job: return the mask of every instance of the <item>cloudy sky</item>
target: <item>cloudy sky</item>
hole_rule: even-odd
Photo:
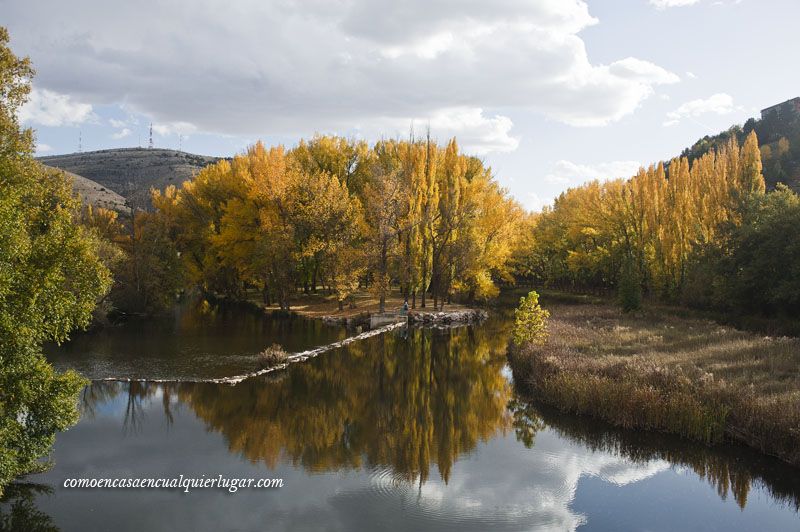
[[[631,175],[638,166],[673,156],[696,139],[757,115],[760,108],[800,95],[800,72],[793,57],[800,45],[796,24],[800,14],[798,0],[382,0],[187,0],[122,2],[118,0],[0,0],[0,24],[8,26],[16,53],[30,56],[37,71],[31,102],[21,111],[23,121],[37,130],[39,154],[76,152],[80,133],[84,150],[147,145],[149,124],[153,124],[155,145],[209,155],[232,155],[257,140],[294,145],[299,137],[328,132],[372,140],[382,137],[407,137],[411,125],[420,133],[428,126],[441,141],[455,134],[466,150],[486,158],[500,181],[528,208],[537,209],[564,189],[590,179]]]

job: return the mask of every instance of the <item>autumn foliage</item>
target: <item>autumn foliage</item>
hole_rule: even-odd
[[[413,307],[431,302],[438,308],[455,296],[471,299],[490,298],[498,293],[497,283],[512,281],[510,261],[523,211],[494,180],[490,170],[478,159],[462,154],[454,138],[443,147],[428,139],[403,141],[383,140],[370,147],[366,143],[336,137],[318,136],[289,150],[257,143],[242,154],[204,169],[192,180],[152,195],[159,226],[169,235],[179,254],[187,284],[239,298],[249,289],[259,288],[265,301],[288,310],[293,293],[325,290],[334,294],[342,307],[359,287],[372,289],[384,301],[389,289],[397,286]]]
[[[709,151],[690,164],[687,158],[676,158],[668,163],[642,168],[631,178],[604,182],[594,181],[580,187],[567,190],[557,198],[552,208],[547,208],[530,222],[531,230],[518,261],[523,275],[545,284],[578,289],[623,287],[627,292],[635,293],[637,288],[629,285],[632,278],[646,294],[668,300],[690,299],[688,291],[696,277],[698,264],[710,265],[710,259],[701,257],[704,250],[724,244],[733,229],[752,223],[751,214],[766,193],[756,133],[751,133],[740,148],[734,137],[718,150]]]

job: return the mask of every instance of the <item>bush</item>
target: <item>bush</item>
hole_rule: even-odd
[[[547,324],[546,322],[549,317],[549,312],[540,306],[538,300],[539,296],[536,291],[531,291],[528,295],[521,298],[519,306],[515,311],[515,322],[512,337],[512,341],[514,345],[519,346],[524,343],[543,344],[547,338]]]
[[[267,348],[259,354],[259,366],[261,369],[265,369],[273,367],[286,362],[288,358],[288,354],[284,350],[280,344],[274,344]]]

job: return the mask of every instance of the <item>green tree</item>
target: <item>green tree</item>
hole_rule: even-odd
[[[6,29],[0,28],[0,489],[16,477],[40,468],[38,459],[49,451],[56,431],[65,429],[77,420],[77,394],[85,381],[74,372],[57,374],[41,355],[40,345],[46,341],[64,342],[73,329],[88,325],[96,302],[109,288],[111,276],[98,257],[98,241],[89,231],[77,223],[80,203],[72,196],[70,184],[63,175],[49,176],[33,157],[33,132],[20,127],[15,113],[27,98],[33,71],[28,60],[17,58],[8,46],[9,37]]]
[[[113,272],[115,282],[110,296],[116,309],[128,313],[153,314],[161,312],[171,307],[174,302],[182,280],[181,263],[177,249],[169,234],[169,228],[164,218],[151,213],[138,213],[133,222],[134,228],[133,235],[122,244],[127,256]]]
[[[521,298],[519,306],[515,311],[515,321],[512,333],[512,342],[517,346],[527,343],[541,344],[545,342],[548,336],[547,324],[547,320],[550,316],[549,312],[541,307],[538,300],[540,295],[535,291],[531,291],[528,295]]]
[[[698,261],[709,262],[712,305],[734,313],[797,316],[800,311],[800,238],[797,228],[800,223],[800,196],[781,184],[776,190],[754,199],[748,216],[741,225],[730,225],[724,233],[722,242],[702,254]]]

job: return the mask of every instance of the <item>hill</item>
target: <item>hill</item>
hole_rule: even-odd
[[[713,136],[705,136],[681,153],[692,161],[710,150],[723,145],[734,135],[740,144],[751,131],[756,132],[762,154],[763,172],[768,189],[774,189],[778,183],[782,183],[800,193],[800,96],[762,110],[760,119],[751,118],[742,126],[736,125],[725,131]]]
[[[123,148],[40,157],[39,162],[78,175],[120,195],[131,204],[143,207],[149,205],[149,192],[151,188],[163,189],[170,184],[178,185],[195,174],[207,165],[217,162],[219,158],[192,154],[169,149]],[[81,186],[87,186],[91,192],[102,192],[89,183],[81,182]]]
[[[63,172],[71,178],[73,183],[73,190],[80,195],[85,203],[122,213],[126,213],[128,209],[125,198],[119,194],[95,182],[80,175],[47,165],[43,165],[48,171],[57,172]]]

